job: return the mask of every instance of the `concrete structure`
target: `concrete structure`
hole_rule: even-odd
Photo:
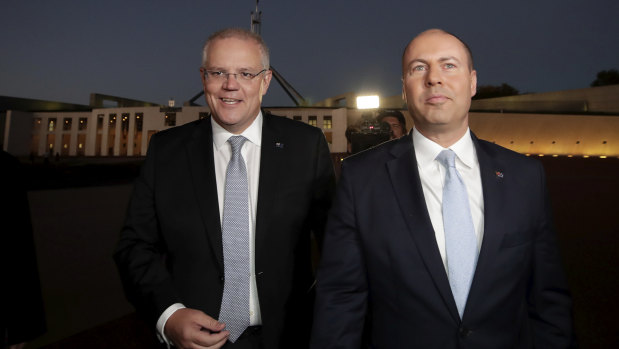
[[[206,117],[209,113],[209,108],[201,106],[176,108],[144,106],[143,107],[107,108],[96,108],[89,112],[31,112],[8,110],[5,117],[5,131],[3,139],[3,148],[14,155],[23,157],[33,154],[39,156],[114,156],[146,156],[149,141],[154,133]],[[344,135],[347,123],[347,108],[265,108],[274,114],[308,123],[322,129],[333,153],[346,152],[346,141]]]
[[[157,132],[208,116],[209,108],[205,106],[166,107],[112,96],[91,95],[91,107],[30,100],[0,98],[0,134],[3,148],[14,155],[26,157],[30,154],[41,156],[145,156],[151,135]],[[619,157],[619,85],[478,100],[472,102],[470,118],[471,129],[480,137],[525,154],[537,155]],[[346,93],[318,103],[311,107],[265,107],[272,113],[312,125],[322,129],[329,144],[331,152],[337,154],[346,152],[345,129],[377,114],[378,110],[360,110],[355,108],[356,94]],[[381,98],[380,107],[403,110],[409,131],[413,126],[412,118],[404,108],[400,95]],[[105,101],[112,101],[117,106],[110,108],[101,108]]]

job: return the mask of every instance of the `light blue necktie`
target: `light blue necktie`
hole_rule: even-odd
[[[246,167],[240,151],[246,139],[242,136],[232,136],[228,140],[232,148],[232,155],[227,168],[225,186],[222,232],[222,236],[224,259],[224,289],[220,312],[219,321],[227,324],[225,329],[230,332],[229,341],[234,343],[250,324],[249,313],[250,264],[249,259],[249,226],[248,183]]]
[[[451,150],[444,150],[435,158],[446,167],[445,183],[443,189],[442,208],[444,228],[449,281],[459,314],[462,318],[477,262],[477,241],[469,205],[469,201],[465,185],[455,166],[455,153]]]

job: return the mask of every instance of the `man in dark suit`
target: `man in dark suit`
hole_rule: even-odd
[[[310,252],[310,231],[321,239],[334,188],[334,173],[327,143],[320,129],[295,121],[261,112],[260,105],[271,79],[268,50],[261,37],[242,29],[227,29],[211,35],[204,47],[201,73],[206,100],[211,110],[211,117],[158,133],[151,140],[147,157],[135,186],[115,256],[128,298],[167,343],[172,342],[178,347],[239,348],[287,348],[308,346],[313,302],[313,276]],[[228,168],[243,168],[243,194],[229,195]],[[238,300],[229,301],[227,292],[246,295],[238,315],[223,305],[239,306]],[[231,236],[226,224],[242,216],[247,219],[236,225],[244,233]],[[231,329],[239,320],[240,315],[245,324],[238,333]],[[229,211],[227,204],[240,199],[245,201]],[[245,272],[227,271],[233,265],[242,265]],[[236,319],[224,324],[221,317]],[[243,139],[235,145],[233,139]]]
[[[319,272],[311,348],[469,348],[473,349],[526,348],[566,348],[573,345],[571,301],[558,254],[542,165],[537,161],[475,137],[468,128],[468,112],[477,81],[470,51],[462,41],[443,30],[424,31],[408,44],[403,55],[403,96],[414,121],[414,128],[409,135],[348,158],[344,162],[336,197],[328,222]],[[463,194],[458,209],[454,209],[454,191]],[[454,224],[455,216],[465,217]]]
[[[2,225],[2,230],[0,234],[0,269],[2,273],[4,289],[0,307],[0,332],[2,336],[0,340],[0,348],[21,349],[30,341],[43,334],[46,329],[45,314],[41,291],[28,197],[24,181],[25,175],[19,160],[8,153],[0,150],[0,180],[2,197],[0,201],[0,221]]]

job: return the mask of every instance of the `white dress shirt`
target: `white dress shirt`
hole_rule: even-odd
[[[257,206],[260,163],[263,116],[260,111],[253,123],[240,134],[248,140],[242,146],[241,153],[245,162],[248,176],[249,206],[250,218],[249,225],[250,279],[250,295],[249,302],[250,326],[261,325],[261,317],[257,289],[255,271],[255,229]],[[224,129],[211,118],[213,138],[213,150],[220,219],[223,223],[223,211],[225,187],[226,170],[232,154],[231,146],[227,141],[233,134]],[[175,303],[166,309],[159,318],[156,326],[159,334],[164,342],[169,345],[168,341],[163,332],[167,319],[177,310],[186,307],[180,303]],[[206,314],[212,316],[214,314]]]
[[[445,247],[445,237],[442,210],[442,199],[446,168],[435,159],[444,148],[427,138],[414,128],[412,135],[419,174],[426,204],[435,234],[438,247],[446,270],[448,265]],[[468,194],[472,218],[477,240],[478,254],[481,247],[484,228],[484,206],[479,163],[469,128],[463,137],[448,148],[455,152],[456,156],[455,166],[463,180]]]

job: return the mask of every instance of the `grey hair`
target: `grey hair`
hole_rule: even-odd
[[[261,36],[248,30],[241,28],[226,28],[213,33],[206,41],[203,47],[202,54],[202,67],[206,68],[209,46],[214,41],[219,39],[234,38],[245,40],[252,40],[258,44],[260,48],[262,65],[264,69],[269,69],[269,49]]]

